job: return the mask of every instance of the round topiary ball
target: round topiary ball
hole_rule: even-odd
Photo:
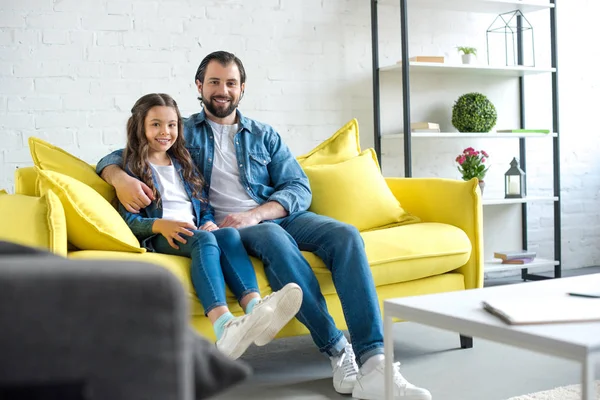
[[[462,95],[456,101],[453,107],[452,114],[452,125],[460,132],[489,132],[496,123],[497,119],[497,113],[494,106],[484,94],[474,92]]]

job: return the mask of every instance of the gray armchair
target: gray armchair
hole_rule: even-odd
[[[182,400],[206,398],[244,379],[249,373],[249,368],[241,362],[229,360],[216,350],[213,344],[199,337],[188,325],[188,300],[180,283],[171,273],[160,267],[145,263],[71,260],[5,242],[0,242],[0,399],[37,398],[134,400],[139,399]]]

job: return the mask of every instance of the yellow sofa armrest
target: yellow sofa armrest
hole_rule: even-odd
[[[420,218],[424,222],[436,222],[449,224],[464,230],[472,244],[472,251],[468,262],[457,270],[465,276],[465,287],[469,289],[483,287],[483,235],[481,195],[478,189],[478,182],[475,178],[469,181],[434,178],[386,178],[387,184],[404,209]]]
[[[15,194],[20,194],[30,196],[38,196],[36,184],[37,180],[37,173],[34,167],[23,167],[15,170],[14,179],[15,177]]]

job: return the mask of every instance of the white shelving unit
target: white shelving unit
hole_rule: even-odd
[[[559,200],[559,198],[555,196],[528,196],[524,198],[508,198],[510,199],[502,198],[482,198],[482,205],[485,206],[500,205],[519,204],[537,202],[554,202]]]
[[[443,9],[453,11],[458,11],[478,13],[487,13],[498,14],[511,11],[517,9],[525,13],[554,8],[554,5],[547,1],[531,0],[516,1],[514,0],[408,0],[408,7],[415,7],[437,9]]]
[[[519,66],[494,66],[470,64],[460,64],[438,63],[422,62],[410,62],[410,73],[455,73],[462,74],[467,73],[472,74],[494,76],[516,77],[542,74],[556,71],[554,68],[546,68]],[[402,70],[402,64],[399,63],[380,68],[380,72],[397,72]]]
[[[484,264],[484,269],[486,273],[512,270],[525,268],[532,269],[546,268],[552,266],[559,265],[558,261],[548,259],[538,258],[536,257],[531,263],[523,264],[502,264],[501,260],[497,259],[488,260]]]
[[[381,142],[388,146],[397,146],[400,138],[404,144],[405,168],[405,176],[412,176],[411,156],[411,141],[430,138],[444,139],[467,138],[494,139],[518,139],[523,158],[526,140],[552,140],[554,148],[554,177],[560,176],[556,149],[558,145],[558,117],[556,53],[555,45],[556,41],[555,20],[555,0],[371,0],[374,68],[377,72],[374,78],[375,147],[381,157]],[[411,112],[409,84],[411,75],[436,75],[436,82],[446,77],[450,80],[457,76],[512,79],[518,79],[522,84],[527,77],[546,74],[551,75],[553,88],[553,133],[527,133],[481,132],[470,133],[454,132],[411,132],[409,136],[401,132],[381,135],[379,94],[381,77],[392,75],[402,77],[402,101],[403,131],[408,132]],[[470,13],[500,14],[520,10],[523,14],[550,9],[550,36],[553,43],[551,55],[551,66],[534,67],[520,66],[501,66],[478,64],[435,63],[427,62],[406,62],[410,56],[406,10],[417,9],[443,10]],[[560,226],[560,198],[554,194],[545,196],[528,196],[522,199],[482,198],[484,209],[484,235],[485,273],[490,273],[518,269],[537,270],[550,267],[560,266],[560,228],[554,230],[555,252],[554,256],[557,260],[548,259],[539,254],[533,262],[525,264],[502,264],[500,260],[492,259],[494,251],[519,248],[525,246],[527,234],[527,203],[552,203],[554,207],[555,226]],[[400,20],[402,47],[402,56],[404,60],[392,65],[380,66],[378,58],[377,3],[385,5],[398,4],[400,1]],[[514,233],[516,221],[520,221],[521,236]],[[539,275],[527,273],[522,277],[529,279],[540,279]],[[519,102],[520,114],[525,116],[524,105]],[[555,179],[554,184],[556,194],[560,185]],[[554,268],[555,276],[560,276],[560,268]],[[524,95],[520,84],[519,95],[522,99]],[[528,182],[530,187],[536,184]],[[483,83],[488,79],[480,79]]]
[[[473,133],[455,132],[411,132],[411,138],[479,138],[494,139],[517,138],[543,138],[556,137],[558,133],[554,132],[548,134],[542,133],[513,133],[491,132],[483,133],[477,132]],[[403,139],[403,133],[396,134],[389,134],[380,136],[383,139]]]

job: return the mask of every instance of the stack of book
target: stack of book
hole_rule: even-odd
[[[536,252],[532,251],[524,250],[514,250],[512,251],[502,251],[494,253],[494,258],[502,259],[502,264],[525,264],[530,263],[534,260],[536,256]]]
[[[411,123],[411,131],[414,132],[440,132],[440,128],[439,124],[430,122],[415,122]]]

